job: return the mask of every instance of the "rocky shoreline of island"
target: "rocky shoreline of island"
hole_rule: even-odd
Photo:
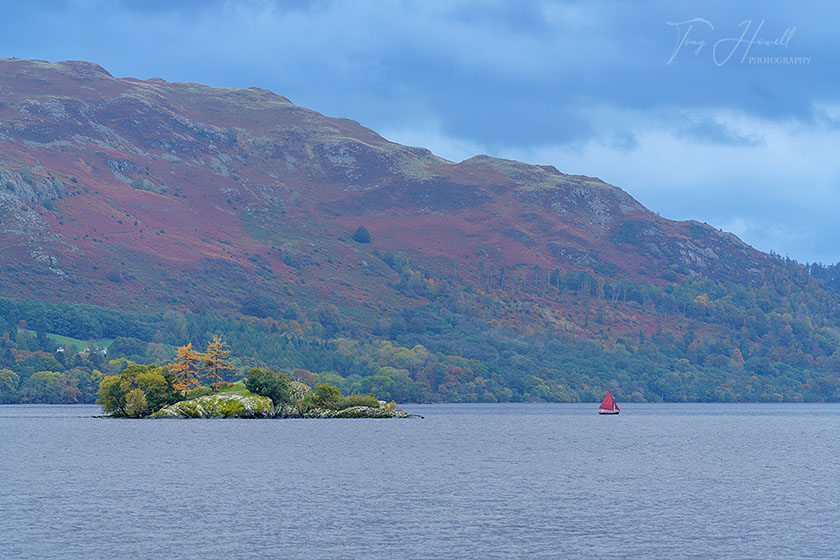
[[[286,402],[275,403],[271,398],[250,392],[243,382],[233,383],[227,390],[208,394],[174,403],[143,417],[160,419],[165,418],[183,419],[198,418],[245,418],[256,419],[275,418],[279,419],[330,418],[423,418],[419,415],[408,413],[391,403],[375,399],[371,395],[361,396],[357,398],[347,397],[330,401],[322,398],[318,400],[316,391],[301,382],[289,382],[288,398]]]
[[[177,402],[145,417],[158,419],[165,418],[183,419],[196,418],[246,418],[255,419],[276,418],[281,419],[326,418],[423,418],[419,415],[408,413],[397,407],[395,403],[379,401],[365,405],[354,404],[346,407],[332,406],[307,406],[314,391],[303,383],[290,382],[291,398],[288,402],[276,404],[268,397],[252,393],[241,383],[233,384],[231,390],[204,395],[196,398]]]

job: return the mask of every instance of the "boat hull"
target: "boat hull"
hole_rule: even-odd
[[[617,415],[621,412],[618,410],[609,410],[599,409],[597,414],[604,415]]]

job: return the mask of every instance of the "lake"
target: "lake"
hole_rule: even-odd
[[[597,404],[404,405],[403,409],[426,416],[424,420],[122,420],[91,418],[100,411],[96,406],[0,405],[0,558],[355,558],[827,558],[840,556],[840,405],[786,404],[627,404],[618,417],[597,416]]]

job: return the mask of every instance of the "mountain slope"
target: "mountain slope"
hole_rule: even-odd
[[[700,224],[676,223],[657,217],[619,189],[590,178],[565,175],[553,169],[478,156],[455,165],[424,150],[396,145],[351,121],[326,118],[261,89],[227,90],[187,84],[114,78],[95,64],[76,62],[55,64],[6,60],[0,73],[3,231],[25,271],[49,271],[39,279],[64,297],[111,305],[146,303],[149,299],[170,300],[149,284],[170,290],[185,283],[184,276],[219,267],[228,283],[227,304],[233,305],[255,281],[262,287],[265,269],[292,284],[317,262],[325,294],[342,288],[337,275],[349,280],[361,259],[347,233],[364,224],[381,250],[409,250],[431,263],[459,258],[459,274],[466,279],[481,277],[480,269],[537,265],[547,270],[613,265],[633,276],[642,267],[679,266],[687,273],[710,273],[748,280],[768,264],[766,257],[727,235]],[[139,287],[130,281],[115,291],[107,277],[146,279]],[[308,243],[342,263],[333,267],[323,262]],[[198,291],[183,302],[194,305],[199,297],[221,298],[221,294]],[[21,295],[40,295],[41,287],[21,287]],[[364,289],[367,284],[358,278],[353,284]],[[632,253],[616,241],[634,245]]]
[[[700,365],[712,353],[728,366],[741,367],[732,351],[763,357],[780,342],[749,330],[752,309],[792,328],[793,321],[808,321],[809,329],[794,349],[812,366],[836,353],[837,299],[798,268],[749,247],[734,236],[698,222],[674,222],[649,211],[622,190],[594,178],[564,174],[553,168],[479,156],[454,164],[425,150],[393,144],[353,121],[325,117],[262,89],[221,89],[193,84],[114,77],[97,65],[84,62],[53,63],[4,59],[0,63],[0,237],[6,266],[0,272],[0,293],[6,297],[82,303],[127,310],[199,310],[280,320],[291,301],[306,310],[328,301],[338,307],[330,336],[408,336],[445,352],[477,357],[470,342],[453,346],[427,332],[439,318],[441,306],[474,319],[477,333],[501,329],[515,341],[535,333],[597,343],[605,348],[632,344],[636,352],[654,337],[671,333],[680,339],[672,355]],[[351,235],[361,225],[370,232],[372,243],[358,243]],[[725,340],[725,348],[707,351],[714,340]],[[656,342],[656,351],[668,356],[666,343]],[[815,340],[817,334],[828,341],[823,349]],[[306,317],[323,324],[327,315]]]

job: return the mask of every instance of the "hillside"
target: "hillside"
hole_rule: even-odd
[[[193,84],[116,77],[88,62],[53,63],[4,59],[0,61],[0,231],[5,266],[0,270],[0,295],[7,297],[6,320],[44,320],[48,331],[79,338],[129,336],[153,343],[201,342],[212,329],[243,337],[243,357],[288,368],[364,378],[376,372],[412,388],[405,399],[490,400],[587,400],[610,386],[620,399],[711,400],[839,399],[838,298],[799,266],[752,249],[734,236],[698,222],[673,222],[647,210],[623,190],[594,178],[563,174],[556,169],[481,156],[456,163],[439,158],[427,150],[395,144],[352,121],[325,117],[263,89],[222,89]],[[435,359],[378,359],[383,342],[410,350],[419,344]],[[106,322],[103,308],[142,318],[143,328]],[[270,342],[253,342],[263,337],[327,349],[300,353]],[[86,328],[61,318],[79,310],[83,303]],[[353,239],[360,226],[369,233],[369,243]]]
[[[824,265],[817,263],[813,263],[806,266],[810,274],[815,278],[822,280],[825,284],[828,287],[836,292],[840,293],[840,263],[832,265]]]

